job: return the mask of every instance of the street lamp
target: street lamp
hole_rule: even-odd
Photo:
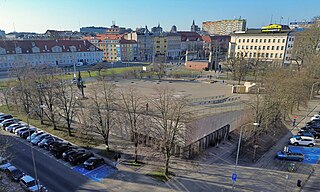
[[[313,96],[313,92],[314,86],[320,83],[320,82],[316,82],[312,84],[311,92],[310,93],[309,102],[310,102]],[[309,104],[308,102],[307,107],[305,118],[305,125],[307,120],[307,118],[309,113],[310,115],[311,111],[309,111]]]
[[[34,171],[36,183],[38,186],[38,179],[36,167],[36,163],[35,161],[33,149],[33,145],[31,143],[30,145],[32,158]],[[38,108],[34,109],[28,113],[26,114],[27,120],[27,127],[29,132],[29,136],[31,136],[30,124],[29,123],[29,115],[33,113],[39,109],[40,108],[41,109],[43,109],[47,107],[44,105],[40,105],[39,108]],[[31,142],[31,137],[30,138],[30,144]]]
[[[249,125],[259,126],[259,123],[253,122],[255,123],[249,123],[241,126],[240,129],[240,134],[238,143],[237,152],[235,166],[234,172],[232,176],[233,183],[232,187],[232,191],[236,190],[235,189],[235,185],[236,181],[237,174],[236,176],[237,170],[238,162],[240,150],[240,146],[242,137],[242,133],[243,127],[245,127]]]

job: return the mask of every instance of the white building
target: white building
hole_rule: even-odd
[[[259,29],[260,30],[248,30],[244,32],[238,32],[231,34],[231,40],[229,44],[228,57],[242,57],[245,59],[258,59],[264,61],[272,61],[281,64],[283,63],[286,51],[288,36],[289,31],[277,32],[279,33],[273,32],[263,32]]]
[[[33,66],[41,65],[56,66],[71,66],[78,62],[82,62],[85,64],[93,64],[102,61],[103,52],[88,41],[86,40],[19,40],[0,40],[0,69],[8,68],[18,66],[32,65]]]

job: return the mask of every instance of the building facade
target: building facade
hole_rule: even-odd
[[[245,31],[246,27],[246,20],[244,19],[235,19],[233,20],[229,20],[211,21],[206,21],[202,23],[202,29],[212,35],[228,35],[236,31]]]
[[[143,28],[140,28],[136,31],[129,33],[124,36],[125,39],[130,40],[134,40],[137,42],[138,50],[137,60],[142,61],[152,62],[154,55],[153,33],[150,32],[147,27]]]
[[[229,44],[228,57],[240,57],[246,59],[258,59],[264,61],[272,61],[276,63],[282,64],[285,56],[287,43],[288,39],[288,32],[280,32],[276,33],[274,32],[268,33],[264,33],[259,29],[255,30],[248,30],[244,32],[238,32],[231,34],[231,39]]]
[[[80,32],[84,34],[105,34],[107,30],[107,28],[105,27],[98,27],[91,26],[87,27],[82,27],[80,28]]]
[[[29,65],[34,66],[42,65],[62,67],[60,66],[72,66],[78,62],[82,62],[85,64],[94,64],[102,61],[103,54],[102,50],[99,49],[88,41],[84,40],[18,40],[0,40],[0,68],[5,69],[13,67],[20,67]]]
[[[138,49],[137,42],[133,40],[127,40],[123,38],[119,41],[120,45],[121,59],[121,61],[137,61]]]
[[[188,49],[189,54],[188,58],[191,59],[198,59],[200,58],[202,53],[203,53],[203,41],[201,37],[197,32],[180,31],[176,32],[181,36],[181,57],[184,57]]]
[[[178,60],[180,59],[181,51],[181,36],[177,33],[169,32],[171,33],[166,33],[167,41],[167,61],[174,60]]]

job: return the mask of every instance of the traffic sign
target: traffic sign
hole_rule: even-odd
[[[232,180],[235,181],[236,181],[237,177],[237,175],[238,174],[234,173],[232,175]]]

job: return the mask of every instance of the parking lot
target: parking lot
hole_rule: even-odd
[[[289,150],[291,150],[293,152],[301,153],[305,155],[305,160],[304,158],[303,163],[310,164],[317,164],[319,160],[320,156],[320,146],[318,145],[314,146],[316,147],[309,147],[293,146],[289,146]]]

